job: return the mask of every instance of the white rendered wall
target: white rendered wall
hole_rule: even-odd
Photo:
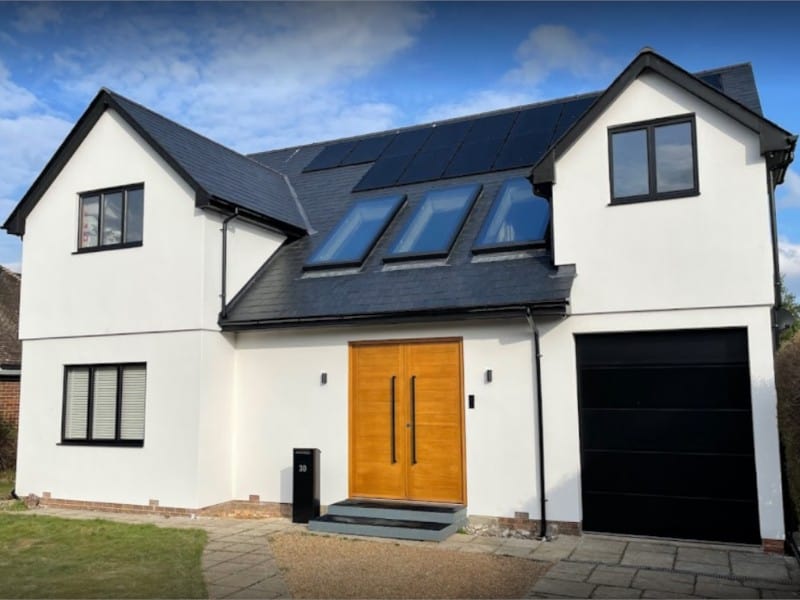
[[[195,208],[194,193],[114,111],[109,109],[102,116],[27,218],[23,245],[22,268],[25,275],[21,291],[20,337],[25,339],[132,332],[189,329],[203,327],[203,258],[204,212]],[[144,182],[143,243],[141,247],[76,254],[78,237],[79,193],[91,190]]]
[[[580,486],[580,452],[576,371],[575,335],[590,333],[706,328],[743,327],[747,328],[757,478],[760,527],[762,538],[780,539],[784,537],[776,403],[769,307],[692,310],[572,316],[562,320],[540,323],[541,335],[542,396],[544,400],[544,421],[548,519],[580,522],[582,514]]]
[[[234,497],[242,499],[257,493],[262,501],[291,502],[291,464],[293,447],[317,447],[321,449],[321,503],[330,504],[348,497],[348,342],[410,338],[463,337],[467,499],[470,513],[513,517],[516,511],[528,512],[532,518],[538,517],[534,374],[531,332],[525,320],[506,321],[424,326],[392,326],[239,333],[237,343],[237,393]],[[466,409],[466,396],[475,394],[476,409]],[[493,369],[493,383],[484,383],[485,369]],[[328,385],[320,385],[320,372],[328,373]]]
[[[553,206],[554,210],[555,256],[557,264],[576,264],[578,273],[570,298],[573,314],[615,311],[758,305],[773,304],[773,272],[765,162],[759,155],[758,135],[656,74],[647,74],[634,81],[557,162]],[[608,128],[622,124],[689,113],[695,113],[700,196],[609,206]]]
[[[158,499],[161,506],[200,507],[198,488],[198,450],[199,402],[207,392],[198,373],[202,350],[202,341],[200,332],[175,333],[27,341],[23,342],[24,365],[22,379],[16,489],[19,494],[50,492],[54,498],[147,505],[150,499]],[[144,447],[103,447],[60,445],[64,373],[64,364],[147,362]]]

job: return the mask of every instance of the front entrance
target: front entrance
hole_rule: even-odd
[[[463,504],[465,499],[464,464],[462,345],[460,339],[374,343],[353,343],[350,348],[350,462],[349,495],[355,497],[441,502]]]

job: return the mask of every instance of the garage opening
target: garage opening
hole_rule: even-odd
[[[576,335],[582,471],[583,530],[590,531],[744,543],[760,543],[746,329],[717,329]]]

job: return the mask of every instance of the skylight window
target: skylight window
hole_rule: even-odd
[[[353,205],[335,228],[306,263],[305,268],[322,268],[332,266],[356,266],[360,265],[405,199],[405,195],[395,195],[378,198],[362,200]]]
[[[395,240],[385,261],[400,260],[408,258],[438,258],[447,256],[456,237],[481,189],[479,183],[429,191],[421,202],[400,234]]]
[[[506,182],[495,200],[476,240],[473,252],[500,250],[513,247],[533,247],[544,244],[546,233],[550,218],[550,207],[546,200],[533,195],[530,182],[523,178],[514,178]]]

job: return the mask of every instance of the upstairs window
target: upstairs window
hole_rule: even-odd
[[[138,185],[86,193],[80,195],[79,251],[120,248],[141,245],[143,230],[143,185]]]
[[[146,372],[145,363],[65,366],[64,399],[62,422],[62,443],[143,446],[144,430]]]
[[[546,200],[533,195],[531,182],[520,177],[506,181],[493,204],[473,247],[474,253],[515,248],[530,248],[544,245],[546,234],[550,219],[550,206]]]
[[[351,207],[336,227],[314,253],[305,265],[305,269],[324,268],[334,266],[344,267],[361,265],[376,241],[405,200],[404,194],[358,201]]]
[[[697,170],[695,120],[693,115],[615,127],[609,130],[609,139],[612,203],[625,203],[681,197],[699,194]]]
[[[394,242],[384,261],[393,261],[411,258],[439,258],[447,256],[471,208],[481,189],[479,183],[435,190],[428,192],[417,207],[406,225]]]

